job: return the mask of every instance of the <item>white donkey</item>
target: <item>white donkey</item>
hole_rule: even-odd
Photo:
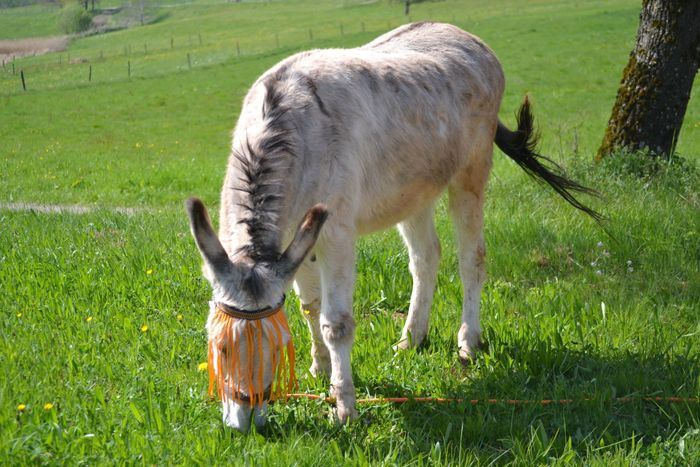
[[[564,177],[555,163],[535,153],[535,138],[527,98],[518,113],[518,131],[510,131],[497,119],[505,83],[502,69],[492,50],[476,37],[451,25],[426,22],[402,26],[359,48],[309,51],[286,59],[262,75],[247,93],[233,136],[232,150],[222,191],[219,236],[214,233],[203,203],[193,197],[187,204],[193,235],[204,260],[204,272],[214,290],[208,326],[213,377],[218,381],[224,406],[224,423],[241,431],[248,431],[252,412],[257,425],[264,424],[265,412],[282,347],[271,338],[281,327],[264,325],[253,332],[241,332],[234,350],[224,336],[232,325],[221,325],[216,316],[231,310],[243,320],[278,310],[292,279],[312,335],[312,374],[330,374],[331,394],[336,398],[338,419],[343,422],[355,416],[355,395],[350,358],[355,331],[352,297],[356,271],[356,237],[397,225],[409,251],[413,286],[409,311],[398,347],[403,349],[419,345],[426,336],[441,251],[433,220],[435,201],[446,188],[449,194],[449,209],[457,236],[459,264],[464,295],[457,341],[459,359],[471,361],[480,345],[480,295],[485,277],[484,266],[483,207],[494,142],[530,174],[548,183],[570,203],[596,218],[598,214],[578,202],[570,193],[592,191]],[[266,389],[253,399],[254,385]],[[291,338],[283,328],[283,342]]]

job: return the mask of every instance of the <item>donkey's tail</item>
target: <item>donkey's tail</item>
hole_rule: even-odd
[[[530,104],[526,96],[516,116],[518,127],[516,131],[511,131],[499,121],[495,137],[495,143],[501,150],[512,159],[532,177],[541,182],[546,182],[571,205],[587,214],[600,223],[603,218],[599,213],[578,201],[571,192],[576,192],[599,197],[599,193],[566,177],[562,168],[556,163],[550,159],[537,153],[536,149],[538,138],[533,126],[533,116],[530,109]]]

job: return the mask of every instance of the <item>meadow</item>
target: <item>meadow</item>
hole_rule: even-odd
[[[487,281],[482,297],[482,323],[488,347],[470,368],[459,365],[455,349],[461,297],[453,235],[443,202],[437,209],[443,255],[427,345],[396,355],[391,346],[398,340],[411,293],[407,254],[395,231],[365,237],[358,246],[358,272],[354,312],[359,326],[352,358],[358,396],[427,396],[475,399],[574,399],[573,404],[376,404],[360,406],[360,419],[344,427],[333,422],[328,404],[302,400],[273,406],[266,431],[243,436],[222,426],[219,403],[207,397],[205,322],[210,289],[200,273],[200,258],[190,236],[182,201],[196,194],[216,212],[232,130],[246,89],[268,67],[292,53],[312,47],[355,47],[406,21],[402,2],[313,1],[218,3],[204,1],[152,3],[153,24],[74,40],[66,52],[21,58],[0,70],[0,310],[0,464],[433,465],[696,465],[700,463],[700,408],[697,402],[675,403],[644,401],[647,396],[700,397],[700,88],[695,85],[677,147],[678,155],[654,168],[645,156],[624,156],[593,162],[636,31],[640,3],[628,0],[574,1],[459,0],[413,3],[409,19],[449,21],[482,37],[498,54],[508,78],[501,118],[512,128],[513,114],[524,95],[529,94],[541,134],[541,151],[563,164],[574,178],[600,191],[604,198],[586,200],[608,218],[602,227],[570,207],[496,151],[486,205]],[[297,350],[300,392],[328,393],[328,382],[310,377],[309,337],[295,296],[289,293],[287,308]],[[0,11],[0,39],[56,33],[45,17],[56,11],[32,7]],[[12,203],[87,206],[86,214],[9,210]],[[20,69],[26,73],[27,92],[19,81]],[[131,214],[114,211],[118,207],[136,208]]]

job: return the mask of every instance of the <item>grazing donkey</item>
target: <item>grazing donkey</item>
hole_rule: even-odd
[[[419,345],[426,336],[441,249],[433,220],[435,201],[446,188],[449,195],[449,209],[456,231],[460,273],[464,295],[457,341],[459,358],[466,362],[474,358],[480,343],[480,295],[484,279],[483,198],[492,161],[493,142],[531,175],[549,184],[571,204],[596,218],[598,214],[578,202],[571,193],[592,191],[564,177],[556,164],[534,152],[536,139],[527,98],[519,109],[517,131],[508,130],[497,118],[505,83],[502,69],[492,50],[478,38],[451,25],[426,22],[402,26],[359,48],[319,50],[296,54],[263,73],[247,94],[233,135],[232,150],[222,191],[219,236],[214,233],[203,203],[194,197],[187,202],[193,236],[204,260],[204,273],[214,289],[208,325],[211,377],[216,380],[224,406],[224,423],[246,432],[253,412],[256,426],[264,423],[267,400],[280,396],[280,386],[272,387],[281,362],[294,363],[281,354],[290,337],[285,323],[256,322],[281,311],[285,292],[293,279],[312,338],[312,374],[330,374],[331,394],[337,399],[337,417],[342,423],[355,415],[355,396],[350,359],[355,330],[352,312],[357,236],[397,225],[409,251],[413,286],[409,311],[398,347],[404,349]],[[237,318],[227,324],[222,317]]]

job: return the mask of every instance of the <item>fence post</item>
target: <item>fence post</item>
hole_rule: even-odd
[[[12,74],[15,75],[15,65],[14,60],[13,58],[12,67]]]
[[[92,65],[90,65],[89,68],[89,72],[88,81],[91,82],[92,74]]]
[[[130,78],[131,74],[131,63],[129,59],[128,61],[128,78]]]
[[[23,70],[20,71],[22,86],[24,91],[28,90],[26,88],[25,78]]]

